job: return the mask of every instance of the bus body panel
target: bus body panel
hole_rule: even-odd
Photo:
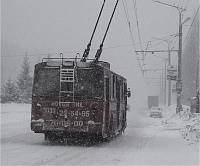
[[[103,101],[101,100],[95,101],[97,100],[77,100],[73,102],[75,103],[70,103],[62,104],[62,106],[59,106],[59,100],[54,98],[41,98],[33,97],[32,108],[31,129],[34,131],[40,132],[51,131],[57,131],[55,130],[70,132],[94,132],[98,133],[102,131],[103,117]],[[40,128],[38,128],[39,123],[41,123],[42,121],[42,124]]]

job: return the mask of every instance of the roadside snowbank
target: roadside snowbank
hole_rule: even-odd
[[[185,140],[187,140],[189,145],[194,145],[198,148],[197,150],[199,151],[200,130],[200,114],[198,113],[191,113],[190,111],[190,107],[188,106],[183,105],[183,111],[176,113],[176,105],[172,105],[172,106],[165,108],[164,109],[163,114],[166,120],[162,121],[163,126],[169,129],[178,129],[182,135]]]
[[[60,143],[51,143],[45,142],[43,134],[37,134],[30,130],[30,120],[31,104],[18,104],[12,103],[10,104],[1,104],[1,164],[4,165],[199,165],[199,152],[196,151],[196,147],[187,145],[186,142],[178,131],[166,130],[165,125],[162,125],[162,121],[169,119],[172,115],[174,111],[162,111],[167,114],[161,118],[153,118],[149,116],[149,110],[136,110],[128,112],[127,118],[128,120],[128,125],[125,133],[121,136],[117,137],[110,142],[107,142],[93,146],[88,146],[76,144],[68,145]]]

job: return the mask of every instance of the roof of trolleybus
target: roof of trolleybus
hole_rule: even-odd
[[[104,73],[103,68],[99,67],[100,68],[86,67],[77,67],[76,69],[75,67],[74,93],[74,97],[99,98],[99,99],[103,98],[104,92]],[[60,70],[59,66],[49,66],[45,65],[37,64],[35,69],[34,76],[33,92],[33,96],[49,96],[54,97],[59,96],[60,86]],[[74,87],[70,87],[68,88],[72,88]]]

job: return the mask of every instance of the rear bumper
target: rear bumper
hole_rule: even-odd
[[[150,117],[162,117],[162,114],[160,113],[150,113]]]
[[[44,121],[41,121],[37,120],[39,121],[31,121],[31,130],[35,132],[36,133],[54,132],[56,132],[61,133],[59,132],[72,133],[102,133],[102,123],[98,122],[88,121],[88,124],[82,127],[69,127],[65,126],[55,127],[50,126],[49,124]]]
[[[37,133],[41,133],[41,132],[43,129],[44,124],[44,120],[39,120],[41,119],[37,120],[32,120],[31,123],[31,130]]]

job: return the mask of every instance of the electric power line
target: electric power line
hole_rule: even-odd
[[[187,3],[185,7],[186,9],[188,5],[191,0],[187,0],[189,1]]]
[[[183,47],[186,41],[190,31],[193,26],[194,22],[199,10],[200,6],[199,6],[197,11],[192,22],[192,24],[191,24],[187,34],[182,45],[182,47]],[[175,64],[177,60],[177,55],[176,58],[173,63],[174,64]],[[187,6],[190,1],[191,0],[189,0],[186,6],[187,8]]]
[[[130,22],[128,9],[127,5],[127,1],[125,0],[125,3],[124,0],[122,1],[123,3],[123,8],[125,12],[126,18],[128,25],[130,34],[134,49],[135,52],[136,50],[135,43],[132,30],[131,27],[131,23]],[[137,54],[136,53],[136,57],[141,71],[142,73],[142,67],[139,61],[139,58]],[[126,3],[126,7],[125,5]]]
[[[137,5],[136,0],[131,1],[133,2],[134,9],[135,13],[136,22],[138,35],[140,46],[141,52],[143,49],[142,48],[142,44],[140,32],[139,22],[137,10]],[[143,52],[142,51],[143,58],[142,59],[143,67],[145,70],[145,66],[144,57],[145,56]],[[140,61],[139,62],[139,66],[140,64],[141,71],[143,75],[144,78],[144,73],[146,76],[147,77],[146,73],[143,72],[142,65],[141,67]],[[140,59],[138,56],[138,59],[139,61]]]
[[[136,49],[135,45],[139,45],[140,43],[133,43],[131,44],[117,45],[115,46],[105,47],[104,50],[109,49],[119,48],[124,47],[134,46],[134,50],[136,50]],[[28,54],[29,58],[31,56],[47,56],[48,54],[55,55],[60,55],[61,52],[47,52],[49,53],[44,53],[32,54]],[[10,58],[14,57],[25,56],[25,54],[17,54],[13,55],[5,56],[0,56],[3,58]],[[70,54],[76,53],[80,53],[84,51],[82,50],[77,50],[75,51],[65,51],[61,53],[65,53]],[[163,37],[162,39],[165,39],[171,36],[177,35],[175,34],[172,35]],[[158,40],[155,39],[153,40],[148,41],[149,42],[153,42]],[[91,51],[95,51],[98,49],[91,49]],[[148,42],[146,41],[145,41],[143,42],[142,43],[143,44]]]
[[[182,47],[183,47],[186,41],[190,31],[193,25],[197,15],[199,11],[200,5],[199,5],[196,13],[194,17],[191,25],[186,36],[182,45]]]
[[[136,22],[138,34],[140,46],[141,52],[143,49],[142,48],[141,41],[141,37],[140,32],[139,23],[137,11],[137,7],[136,0],[133,0],[134,6],[135,15],[136,19]]]
[[[176,12],[175,14],[176,11],[172,8],[171,7],[171,11],[170,14],[171,12],[170,16],[170,20],[168,25],[167,32],[169,31],[170,27],[174,27],[174,23],[173,25],[174,21],[173,22],[171,21],[175,19],[175,16]],[[175,0],[174,0],[174,4],[175,4]]]
[[[127,2],[126,5],[126,6],[125,8],[124,0],[121,2],[123,2],[123,6],[126,17],[126,19],[128,24],[129,30],[131,37],[131,38],[133,45],[135,52],[136,50],[135,43],[132,31],[130,22],[128,10],[127,6]],[[126,2],[126,1],[125,0],[125,2]]]

